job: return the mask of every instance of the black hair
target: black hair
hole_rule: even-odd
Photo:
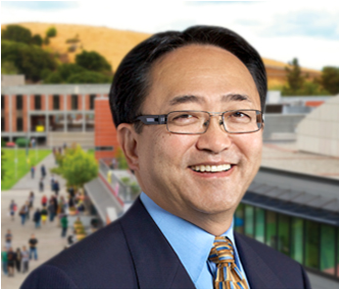
[[[114,122],[116,127],[121,123],[134,123],[134,119],[141,114],[142,105],[147,95],[151,85],[150,74],[151,69],[156,60],[168,53],[178,48],[192,44],[211,45],[219,47],[228,51],[237,57],[248,69],[256,85],[260,98],[262,111],[264,111],[267,89],[267,80],[265,68],[261,58],[257,51],[244,39],[233,31],[222,27],[208,26],[193,26],[182,32],[176,31],[170,31],[158,33],[150,37],[133,48],[124,58],[120,64],[114,76],[109,95],[110,101],[110,106]],[[140,132],[141,124],[137,122],[135,129]]]

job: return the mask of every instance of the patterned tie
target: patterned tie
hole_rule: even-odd
[[[224,237],[216,237],[211,251],[209,256],[209,260],[215,263],[217,267],[216,275],[214,283],[214,289],[249,289],[246,281],[239,269],[238,269],[234,259],[234,254],[232,242],[228,238]]]

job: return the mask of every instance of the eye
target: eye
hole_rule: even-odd
[[[234,111],[236,112],[232,112],[228,117],[228,120],[232,122],[240,122],[245,123],[250,122],[252,118],[247,114],[245,112],[239,111]]]

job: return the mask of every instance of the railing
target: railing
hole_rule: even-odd
[[[130,203],[134,201],[138,195],[140,191],[139,186],[134,186],[128,185],[121,181],[121,180],[117,175],[118,170],[114,169],[107,164],[112,164],[112,159],[104,158],[106,159],[100,159],[99,162],[99,169],[100,173],[102,176],[111,187],[113,190],[116,196],[117,196],[125,203]]]

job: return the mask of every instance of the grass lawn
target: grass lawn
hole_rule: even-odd
[[[17,182],[19,180],[26,174],[30,171],[30,166],[34,164],[35,165],[37,164],[47,156],[51,153],[51,150],[43,149],[31,150],[30,148],[28,158],[26,158],[26,149],[17,149],[17,166],[15,166],[15,149],[7,149],[3,149],[5,160],[4,165],[5,171],[5,175],[1,184],[1,190],[7,190],[12,188]],[[15,167],[17,167],[17,172],[15,172]]]

